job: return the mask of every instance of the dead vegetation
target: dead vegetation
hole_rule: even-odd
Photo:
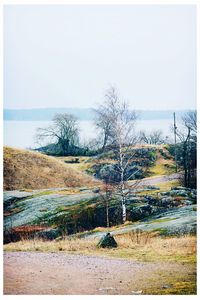
[[[91,187],[95,185],[96,181],[91,177],[82,172],[76,170],[54,158],[38,153],[31,151],[24,150],[8,147],[4,147],[4,190],[29,189],[40,189],[62,187],[80,187],[84,186]]]
[[[45,241],[40,239],[24,240],[17,242],[4,245],[4,250],[9,251],[30,251],[53,252],[63,251],[78,254],[95,255],[115,257],[131,259],[138,261],[176,261],[188,263],[194,263],[196,260],[196,237],[189,235],[178,237],[161,237],[155,232],[147,233],[149,232],[141,232],[134,231],[127,233],[114,236],[118,246],[117,248],[109,249],[97,248],[98,239],[71,238],[67,238],[63,240]]]

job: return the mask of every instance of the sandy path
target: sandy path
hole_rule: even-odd
[[[10,294],[14,295],[19,294],[45,294],[64,295],[75,294],[79,295],[88,294],[141,294],[139,293],[147,294],[153,289],[161,290],[168,287],[168,281],[171,276],[174,278],[194,273],[193,267],[186,264],[176,263],[163,263],[159,262],[155,263],[143,263],[122,259],[115,259],[91,256],[71,255],[64,253],[18,252],[4,252],[4,294]]]

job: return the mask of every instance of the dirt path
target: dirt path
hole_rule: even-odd
[[[155,292],[163,291],[171,287],[171,283],[189,274],[194,274],[194,267],[181,263],[170,263],[166,262],[146,263],[136,262],[123,259],[115,259],[91,256],[71,255],[64,253],[50,253],[28,252],[4,252],[4,294],[27,294],[42,295],[47,294],[60,295],[109,294],[150,294]]]
[[[176,173],[169,175],[164,175],[155,177],[151,177],[147,178],[149,177],[143,179],[139,182],[138,186],[151,185],[155,185],[161,183],[163,183],[169,181],[176,180],[174,179],[179,179],[181,175],[179,174],[181,173]]]

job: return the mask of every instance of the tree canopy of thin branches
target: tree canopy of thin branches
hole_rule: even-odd
[[[141,142],[147,144],[155,144],[155,145],[159,144],[163,144],[165,141],[165,137],[164,139],[163,134],[161,130],[155,130],[150,133],[146,133],[145,131],[140,131],[139,136],[140,143]]]
[[[38,128],[37,131],[36,137],[39,142],[46,141],[54,143],[58,146],[58,151],[62,156],[72,154],[74,148],[78,145],[79,139],[79,129],[77,119],[73,115],[64,113],[65,114],[56,114],[52,121],[52,125],[49,126],[45,128]]]

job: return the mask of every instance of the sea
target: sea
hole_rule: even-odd
[[[36,137],[37,128],[42,128],[50,126],[52,124],[51,121],[16,121],[10,120],[8,121],[4,121],[3,126],[4,138],[3,138],[5,146],[9,146],[18,148],[23,149],[33,149],[42,145],[38,143]],[[155,120],[137,120],[135,128],[136,132],[143,130],[149,133],[155,130],[161,130],[164,137],[168,137],[168,141],[173,137],[171,128],[173,124],[173,119],[157,119]],[[80,133],[80,139],[83,144],[96,137],[96,132],[97,132],[93,122],[91,121],[79,121]]]

